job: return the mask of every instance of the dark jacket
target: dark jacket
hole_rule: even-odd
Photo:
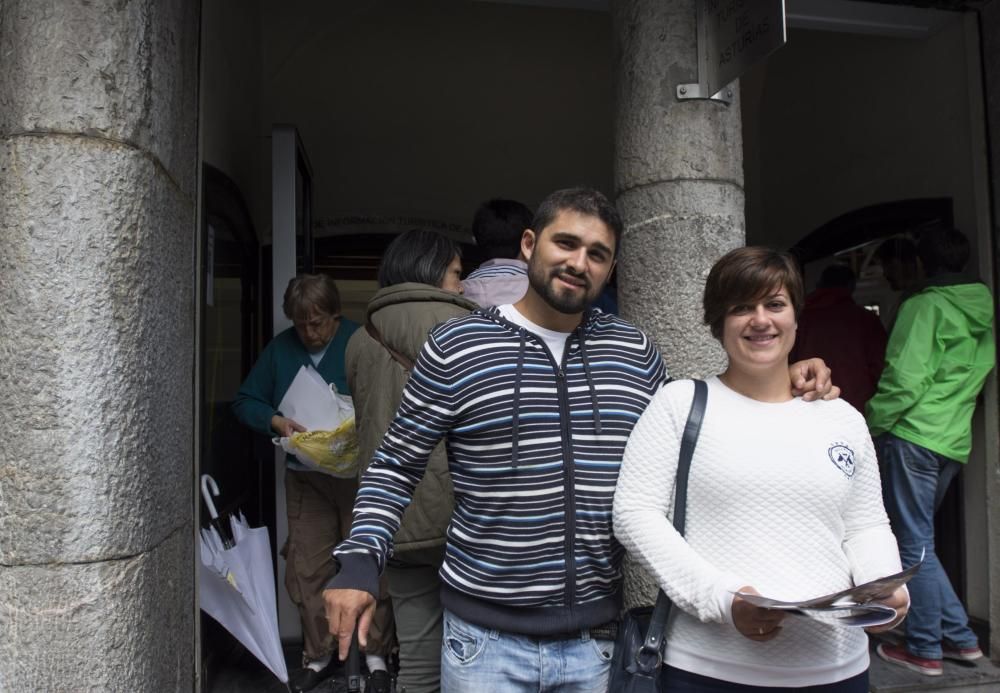
[[[232,410],[238,421],[254,430],[270,437],[276,435],[271,426],[271,419],[276,414],[280,414],[278,407],[302,366],[314,368],[326,382],[334,384],[340,394],[350,395],[344,367],[345,350],[351,336],[358,327],[357,323],[342,317],[337,330],[318,366],[314,365],[308,352],[298,337],[294,328],[289,328],[276,335],[266,347],[242,384],[232,404]],[[297,460],[293,454],[286,457],[287,464],[294,469],[309,469]]]
[[[360,474],[364,472],[396,413],[409,372],[378,342],[363,327],[354,334],[347,347],[346,358],[347,380],[353,394],[359,443]],[[387,345],[414,362],[430,331],[441,322],[466,314],[478,306],[457,294],[424,284],[405,283],[384,288],[377,292],[367,306],[367,318],[376,328]],[[413,500],[406,511],[394,540],[396,553],[443,544],[453,508],[452,487],[443,443],[439,444],[430,456],[427,473],[416,488]]]
[[[875,392],[883,367],[887,336],[879,318],[873,313],[856,304],[846,287],[819,288],[807,297],[804,309],[799,318],[795,344],[789,362],[816,357],[822,358],[833,371],[835,383],[842,389],[841,397],[863,413],[866,403]]]

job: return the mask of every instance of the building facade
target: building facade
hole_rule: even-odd
[[[362,306],[370,280],[349,240],[426,224],[462,236],[478,202],[499,195],[534,204],[553,189],[583,182],[612,194],[627,221],[617,284],[623,314],[654,336],[676,377],[717,372],[723,356],[700,320],[700,296],[706,271],[720,254],[747,241],[789,247],[844,213],[901,200],[947,199],[952,221],[971,235],[980,277],[993,286],[998,257],[996,204],[1000,193],[1000,2],[832,3],[841,13],[826,17],[788,0],[789,42],[733,85],[733,103],[677,99],[677,85],[698,81],[695,0],[382,1],[342,3],[199,0],[0,0],[0,400],[0,620],[0,690],[191,690],[198,685],[200,653],[195,571],[198,472],[219,452],[210,441],[232,386],[267,335],[272,286],[272,124],[294,123],[312,164],[312,230],[338,261],[345,297]],[[993,653],[1000,651],[1000,560],[1000,497],[996,376],[991,377],[978,416],[975,456],[965,474],[959,559],[970,612],[988,631]],[[647,600],[652,587],[631,569],[626,587],[632,603]],[[244,348],[233,358],[227,338],[236,333]],[[228,300],[244,321],[222,315]]]

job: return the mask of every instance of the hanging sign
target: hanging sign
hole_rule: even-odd
[[[699,4],[698,20],[699,42],[699,78],[707,84],[708,94],[714,94],[739,77],[751,66],[786,43],[786,32],[784,0],[703,0]]]

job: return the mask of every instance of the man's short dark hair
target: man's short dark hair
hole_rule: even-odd
[[[617,256],[624,225],[616,208],[603,193],[593,189],[579,187],[559,190],[546,197],[539,206],[530,227],[538,235],[554,221],[560,212],[571,211],[587,216],[597,217],[613,232],[615,239],[615,255]]]
[[[407,282],[414,282],[440,287],[449,265],[456,256],[461,257],[461,251],[457,243],[440,233],[419,229],[412,229],[401,234],[394,239],[385,250],[378,269],[378,281],[381,288]]]
[[[761,246],[749,246],[730,251],[717,261],[709,272],[703,297],[704,323],[709,326],[713,336],[721,341],[726,316],[734,306],[757,301],[782,289],[787,290],[796,318],[800,316],[804,301],[803,283],[796,260],[789,254]]]
[[[853,290],[856,283],[856,276],[853,270],[847,265],[840,263],[836,263],[825,267],[817,283],[817,288],[849,288]]]
[[[917,246],[917,253],[923,265],[925,274],[929,276],[946,272],[960,272],[964,270],[971,254],[968,240],[962,232],[953,228],[936,228],[922,231]]]
[[[527,206],[519,201],[495,198],[481,204],[475,213],[472,224],[472,232],[477,244],[488,258],[499,258],[512,259],[517,258],[520,252],[520,243],[524,230],[531,227],[533,213]]]

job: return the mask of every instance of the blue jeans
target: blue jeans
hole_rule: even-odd
[[[700,675],[665,665],[661,672],[661,685],[662,693],[690,693],[761,692],[787,689],[768,686],[762,687],[733,683]],[[868,671],[856,676],[830,684],[802,687],[795,689],[816,693],[869,693],[869,680]]]
[[[592,639],[586,631],[575,637],[567,639],[548,639],[497,631],[471,624],[446,610],[444,614],[444,632],[441,661],[441,693],[606,693],[614,645],[613,641]]]
[[[912,604],[905,622],[907,648],[912,655],[929,659],[942,659],[942,640],[958,648],[977,646],[977,638],[968,625],[968,617],[935,553],[934,516],[948,487],[961,468],[961,463],[944,457],[927,449],[886,433],[876,438],[876,448],[881,465],[884,501],[899,546],[902,563],[907,567],[920,561],[921,552],[925,552],[924,564],[908,585]]]

